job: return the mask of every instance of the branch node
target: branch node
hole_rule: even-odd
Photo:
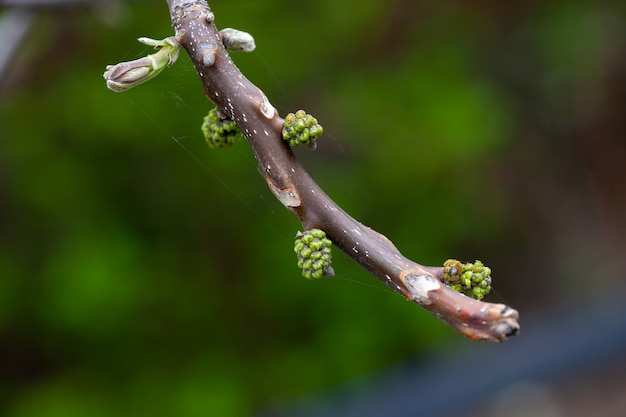
[[[198,60],[202,62],[205,67],[210,67],[215,63],[217,52],[217,44],[214,42],[201,42],[198,44],[198,48],[197,52]]]
[[[201,13],[203,15],[204,15],[205,20],[210,24],[211,24],[214,22],[215,18],[214,13],[207,9],[203,9]]]
[[[267,183],[272,193],[284,206],[288,208],[296,208],[301,206],[302,202],[299,194],[296,188],[292,186],[281,188],[273,182],[271,178],[267,177],[266,178]]]
[[[404,281],[410,293],[411,300],[421,305],[430,305],[432,301],[429,295],[430,290],[431,291],[437,290],[441,288],[441,284],[436,278],[429,274],[408,274],[404,276]]]
[[[260,110],[262,115],[268,119],[272,119],[273,118],[275,114],[275,110],[265,95],[261,93],[262,95],[262,99],[260,105]]]

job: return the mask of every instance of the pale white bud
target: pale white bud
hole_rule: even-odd
[[[249,33],[230,28],[225,28],[220,31],[220,35],[222,36],[222,41],[226,49],[230,51],[239,51],[250,52],[255,49],[255,42],[253,37]]]

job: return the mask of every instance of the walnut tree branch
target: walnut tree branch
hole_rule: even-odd
[[[268,186],[279,201],[299,218],[305,230],[322,229],[334,244],[364,268],[399,293],[418,304],[467,337],[476,340],[502,341],[519,332],[517,311],[507,306],[474,300],[452,289],[443,283],[444,272],[442,267],[426,267],[404,257],[386,237],[352,218],[324,193],[298,161],[281,135],[284,121],[262,91],[248,80],[231,60],[222,42],[222,37],[214,24],[214,16],[205,0],[167,0],[176,39],[189,55],[200,77],[206,95],[217,107],[218,111],[235,121],[252,147]]]

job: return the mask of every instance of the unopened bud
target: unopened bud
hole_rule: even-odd
[[[134,60],[107,66],[106,71],[102,76],[105,78],[107,87],[113,91],[118,92],[124,92],[157,76],[165,67],[169,67],[177,60],[181,47],[174,37],[169,37],[159,41],[152,39],[143,37],[138,39],[142,43],[153,46],[157,49],[156,53]]]
[[[254,39],[251,34],[238,30],[230,28],[226,28],[219,31],[222,37],[222,41],[226,49],[230,51],[237,51],[250,52],[255,49],[255,43]]]

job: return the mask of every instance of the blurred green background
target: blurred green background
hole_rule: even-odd
[[[216,152],[205,147],[199,127],[209,107],[187,55],[154,81],[120,95],[106,89],[102,76],[105,66],[150,52],[134,39],[144,36],[160,39],[172,34],[165,1],[129,1],[37,8],[33,24],[0,78],[0,415],[13,417],[144,416],[245,416],[370,373],[432,349],[455,349],[471,343],[413,304],[392,292],[335,250],[335,279],[310,282],[300,276],[292,246],[299,224],[267,191],[247,143]],[[469,261],[480,259],[492,267],[496,293],[488,299],[509,304],[525,315],[541,315],[542,308],[623,289],[626,266],[626,76],[624,3],[569,1],[535,2],[322,0],[299,4],[280,0],[211,2],[218,27],[234,27],[254,34],[258,50],[232,56],[246,75],[263,90],[282,115],[304,107],[326,128],[317,151],[296,152],[322,188],[354,217],[388,236],[406,256],[426,265],[439,265],[451,257]]]

